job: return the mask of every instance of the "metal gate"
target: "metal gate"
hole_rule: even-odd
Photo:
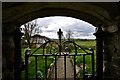
[[[95,61],[94,63],[94,51],[93,49],[89,49],[87,50],[83,48],[79,45],[78,45],[73,41],[64,41],[61,39],[62,33],[61,29],[60,28],[58,33],[59,39],[59,41],[55,40],[57,41],[52,41],[52,40],[45,43],[38,48],[33,52],[31,54],[31,50],[27,49],[25,53],[25,80],[30,80],[29,77],[28,73],[29,69],[28,71],[29,63],[29,58],[33,57],[35,60],[34,70],[35,72],[35,76],[34,80],[45,80],[49,79],[48,64],[49,58],[52,57],[54,63],[55,73],[54,80],[55,80],[59,79],[57,77],[57,59],[61,57],[62,55],[64,58],[64,79],[61,80],[67,80],[66,75],[66,57],[69,57],[70,58],[73,65],[74,73],[74,79],[72,80],[94,80],[94,78],[95,74],[94,76],[95,71],[93,70],[95,70],[94,65]],[[81,56],[82,60],[82,66],[81,70],[82,74],[78,73],[83,77],[81,79],[77,77],[78,74],[76,72],[76,58],[78,57]],[[38,70],[38,61],[41,61],[37,59],[40,57],[44,58],[44,63],[40,64],[43,65],[44,65],[44,75],[43,77],[39,77]],[[89,56],[91,59],[91,73],[87,73],[86,70],[86,56]],[[42,49],[41,53],[38,54],[38,52],[41,47]],[[82,53],[79,53],[79,50],[82,50]],[[50,69],[52,69],[51,67],[50,65]]]

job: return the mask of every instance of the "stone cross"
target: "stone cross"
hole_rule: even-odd
[[[60,28],[58,32],[57,31],[59,38],[60,40],[61,38],[63,33]]]
[[[59,51],[61,54],[62,49],[61,48],[61,39],[63,32],[61,30],[60,28],[58,32],[57,31],[58,34],[60,46],[59,44]]]

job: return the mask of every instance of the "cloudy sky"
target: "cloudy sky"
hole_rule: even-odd
[[[92,25],[88,23],[78,19],[69,17],[57,16],[52,16],[54,17],[49,17],[39,18],[38,17],[37,22],[39,26],[42,31],[43,32],[39,34],[46,36],[50,38],[58,38],[57,33],[57,32],[59,29],[60,27],[63,32],[64,38],[66,34],[69,30],[70,31],[74,34],[73,35],[72,34],[73,38],[86,39],[95,39],[95,36],[93,34],[95,31],[95,27]]]

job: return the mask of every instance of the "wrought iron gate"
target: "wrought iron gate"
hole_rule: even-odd
[[[68,79],[66,77],[66,57],[70,57],[72,59],[74,71],[74,80],[77,80],[75,79],[79,80],[77,79],[76,68],[76,57],[81,56],[83,60],[81,61],[83,61],[82,64],[83,62],[82,67],[83,65],[82,72],[84,73],[80,74],[83,76],[81,80],[94,80],[95,73],[94,69],[95,71],[94,65],[95,61],[94,63],[94,51],[95,50],[91,49],[86,50],[79,45],[78,45],[73,41],[64,41],[61,39],[62,33],[61,29],[60,28],[58,33],[59,39],[59,41],[52,41],[52,40],[45,43],[35,50],[35,51],[31,53],[31,50],[29,49],[26,50],[25,55],[25,80],[29,80],[28,70],[29,64],[29,59],[30,57],[34,57],[35,61],[35,69],[34,69],[36,74],[35,75],[35,80],[45,80],[43,79],[47,80],[49,78],[48,73],[48,59],[49,57],[53,57],[54,64],[55,70],[55,74],[54,79],[57,80],[57,59],[62,56],[64,57],[64,80]],[[44,63],[43,62],[42,65],[44,64],[45,70],[44,71],[44,76],[42,77],[37,77],[39,76],[37,71],[38,69],[38,57],[43,57],[44,59]],[[85,66],[86,68],[86,56],[90,56],[91,58],[91,73],[87,74],[86,71]],[[42,53],[36,54],[35,54],[42,46]],[[79,53],[78,50],[81,50],[85,53]],[[49,48],[48,47],[47,49],[48,45],[50,45]],[[69,47],[66,49],[64,48]],[[69,51],[72,50],[72,52]],[[45,51],[48,50],[50,51]]]

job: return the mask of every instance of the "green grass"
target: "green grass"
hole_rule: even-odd
[[[80,40],[79,41],[75,41],[75,43],[77,43],[79,45],[91,46],[95,46],[95,40],[88,40],[84,41]]]
[[[85,58],[86,70],[86,72],[91,73],[92,69],[92,59],[90,55],[86,55]],[[77,56],[76,59],[76,63],[78,66],[82,64],[83,62],[83,56]],[[95,58],[94,59],[95,61]]]
[[[38,77],[42,77],[41,78],[45,77],[45,58],[43,55],[42,57],[38,57],[37,60],[37,67],[38,67],[37,71]],[[85,49],[92,48],[95,50],[95,41],[94,40],[92,41],[84,41],[80,40],[78,41],[78,40],[74,42],[76,43],[81,46],[81,47]],[[35,78],[35,74],[36,76],[35,71],[35,58],[34,57],[30,57],[29,60],[29,69],[28,67],[29,73],[28,71],[29,75],[29,78]],[[86,72],[91,73],[92,68],[91,70],[92,63],[91,65],[91,60],[90,56],[86,56]],[[83,57],[81,56],[77,56],[76,59],[76,64],[79,65],[83,63]],[[54,57],[48,57],[47,60],[47,68],[49,68],[51,63],[54,61]],[[42,54],[43,53],[43,49],[41,49],[43,48],[39,49],[33,54]],[[23,61],[25,58],[25,54],[24,53],[25,49],[23,47],[22,52],[22,57]],[[23,80],[24,80],[25,76],[25,70],[24,72],[23,70],[22,75]],[[77,51],[78,53],[82,53],[85,52],[79,49]],[[32,54],[36,49],[37,48],[32,48],[31,50]],[[47,53],[49,53],[50,52],[50,48],[49,50],[50,47],[47,48]],[[74,53],[76,51],[73,49],[71,49],[71,53]],[[53,49],[51,52],[54,53],[55,53],[55,52]],[[82,71],[80,71],[80,74],[82,74]],[[53,46],[52,48],[54,48]],[[87,49],[86,51],[88,51]],[[57,50],[58,52],[58,49]],[[96,58],[96,55],[95,56]]]
[[[81,54],[81,55],[81,56],[76,56],[76,64],[80,69],[81,67],[79,74],[77,74],[77,78],[83,78],[83,67],[80,66],[83,66],[83,54],[82,56],[83,53],[84,55],[84,51],[81,50],[80,49],[78,54]],[[88,74],[92,74],[92,57],[91,59],[92,55],[86,55],[85,58],[85,64],[86,68],[85,72]],[[96,61],[96,55],[94,55],[94,71],[96,71],[96,67],[95,69],[96,63],[95,65]],[[74,60],[74,57],[71,58]],[[91,52],[91,54],[92,54],[92,53]]]
[[[75,43],[79,45],[83,48],[88,52],[90,52],[86,49],[90,48],[94,49],[94,64],[95,62],[96,64],[96,55],[95,50],[96,48],[95,47],[96,43],[95,40],[88,40],[84,41],[80,40],[79,41],[75,41]],[[92,59],[90,55],[86,55],[85,60],[86,68],[86,72],[89,74],[93,73],[92,72],[92,64],[91,60],[92,62],[91,58]],[[76,63],[78,66],[82,64],[83,62],[83,56],[77,56],[76,59]],[[82,78],[83,76],[82,77],[83,74],[83,70],[80,70],[80,75],[77,77]],[[78,53],[84,53],[84,51],[82,50],[77,50]],[[75,50],[72,50],[72,52],[75,52]],[[94,70],[96,71],[96,67]],[[94,67],[97,65],[95,64],[95,66]]]
[[[45,57],[44,56],[40,56],[38,57],[37,58],[37,73],[39,78],[41,78],[45,77],[45,67],[46,69],[45,64]],[[35,74],[36,76],[35,71],[35,57],[29,57],[28,62],[29,62],[28,69],[28,74],[29,78],[35,78]],[[47,68],[50,68],[50,64],[54,61],[54,57],[50,56],[48,57],[47,58]],[[41,49],[40,49],[33,54],[42,54],[43,50]],[[25,57],[24,59],[25,54],[24,56],[24,50],[26,49],[22,49],[22,57],[24,61]],[[26,78],[25,77],[25,71],[23,71],[22,74],[22,79]],[[37,49],[34,48],[30,50],[32,51],[30,52],[33,52]]]
[[[79,41],[75,41],[75,43],[79,45],[83,48],[90,48],[95,49],[96,42],[94,41],[96,40],[88,40],[84,41],[80,40]]]
[[[24,61],[25,57],[25,48],[22,48],[21,52],[22,50],[22,58]],[[43,51],[43,49],[39,49],[34,53],[37,54],[41,54]],[[31,54],[32,53],[38,48],[32,48],[31,50]]]

